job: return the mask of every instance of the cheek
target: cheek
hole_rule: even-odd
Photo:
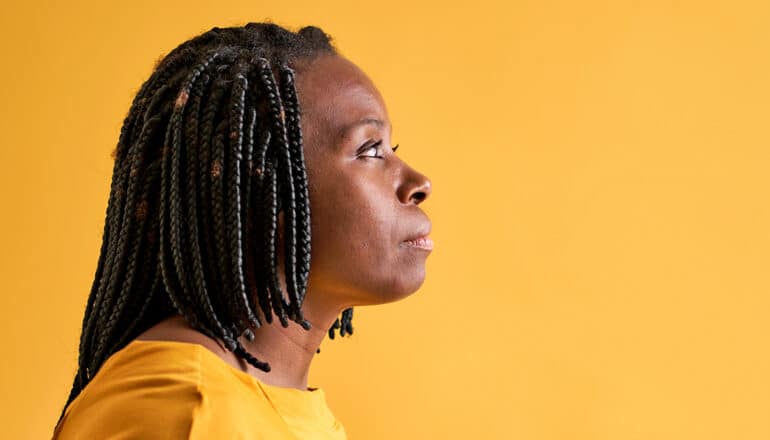
[[[314,228],[314,236],[318,238],[318,245],[329,250],[321,249],[325,254],[332,253],[351,264],[376,263],[392,254],[396,239],[394,232],[395,218],[391,200],[384,197],[382,191],[371,183],[359,182],[354,185],[343,188],[337,187],[326,191],[321,198],[317,197],[318,203],[311,202],[311,209],[316,208],[311,213]]]
[[[398,270],[398,235],[396,231],[397,221],[394,205],[394,195],[388,196],[381,183],[363,179],[355,180],[338,173],[336,182],[311,192],[312,250],[311,276],[324,281],[326,285],[332,284],[336,290],[359,291],[382,290]]]
[[[312,229],[310,285],[312,289],[321,291],[328,301],[362,305],[386,303],[398,300],[417,290],[424,278],[424,256],[399,248],[399,243],[407,231],[399,214],[403,213],[393,183],[394,176],[388,176],[376,168],[366,168],[366,164],[341,160],[328,150],[311,148],[306,155],[311,212],[311,225]]]

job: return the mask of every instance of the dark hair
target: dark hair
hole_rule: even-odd
[[[158,62],[150,78],[140,88],[123,123],[114,155],[114,168],[99,260],[83,320],[77,373],[62,414],[110,356],[152,325],[174,314],[182,315],[192,327],[212,338],[222,339],[228,349],[262,371],[269,372],[271,367],[248,353],[238,339],[241,335],[253,340],[252,330],[264,324],[257,315],[259,306],[265,321],[270,324],[274,313],[286,328],[292,320],[307,330],[311,327],[301,312],[310,266],[310,208],[294,70],[290,66],[294,61],[337,52],[329,36],[317,27],[305,26],[295,33],[272,23],[249,23],[241,27],[214,28],[179,45]],[[352,308],[346,308],[328,331],[331,339],[338,328],[341,336],[352,333]],[[278,275],[278,247],[283,244],[288,303],[284,298]],[[278,213],[284,211],[284,232],[278,231]]]

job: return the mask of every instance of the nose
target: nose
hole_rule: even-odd
[[[429,178],[406,165],[405,164],[404,179],[398,190],[398,197],[401,202],[405,204],[409,204],[412,203],[418,205],[424,201],[432,192],[432,184]]]

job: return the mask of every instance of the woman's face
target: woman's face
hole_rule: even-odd
[[[425,260],[430,252],[430,246],[419,247],[404,241],[429,234],[431,226],[429,219],[418,205],[432,192],[430,179],[405,163],[391,148],[391,126],[383,99],[368,77],[354,64],[340,56],[325,55],[299,65],[296,81],[301,117],[311,210],[312,248],[307,301],[343,308],[358,305],[380,304],[398,300],[416,291],[425,279]]]

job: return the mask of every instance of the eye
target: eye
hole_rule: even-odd
[[[379,146],[382,145],[382,141],[380,140],[372,144],[368,144],[358,149],[359,156],[368,157],[375,157],[381,160],[384,156],[371,155],[361,154],[360,153],[369,151],[374,150],[375,152],[379,151]],[[395,153],[398,149],[398,145],[390,149]]]
[[[379,151],[379,147],[382,143],[381,140],[371,144],[365,145],[359,149],[359,156],[365,157],[376,158],[382,158],[383,156],[377,154]],[[364,153],[374,152],[374,154],[364,154]]]

